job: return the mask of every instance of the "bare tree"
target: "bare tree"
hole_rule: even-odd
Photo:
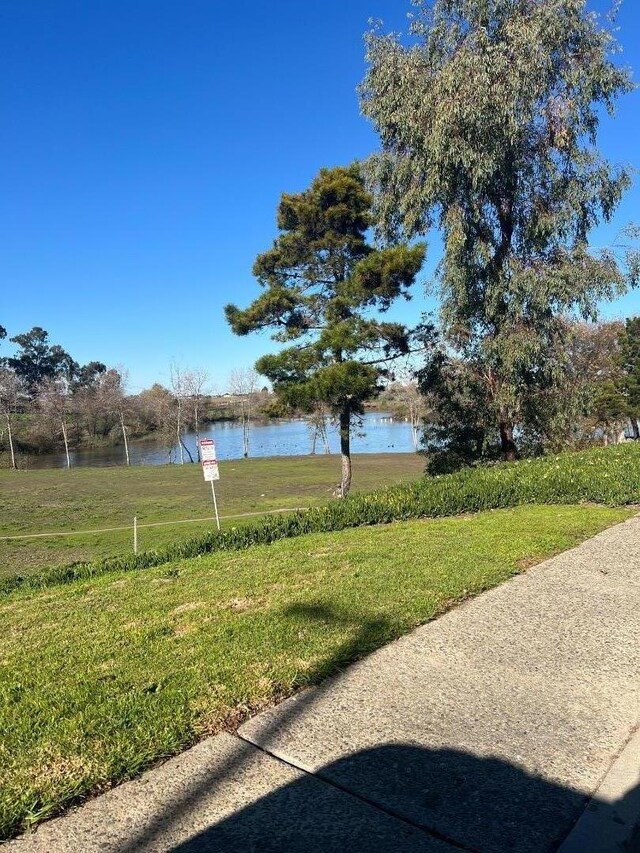
[[[229,375],[228,384],[229,392],[239,398],[241,410],[241,417],[243,432],[243,454],[245,458],[249,456],[250,444],[250,432],[254,401],[259,385],[259,375],[255,369],[251,368],[234,369]]]
[[[42,381],[37,389],[36,397],[38,406],[45,418],[61,429],[66,456],[67,468],[71,467],[69,450],[68,427],[69,406],[70,400],[68,384],[64,379],[49,378]]]
[[[26,383],[12,370],[8,368],[0,367],[0,408],[5,417],[7,428],[12,468],[17,469],[12,427],[12,416],[16,411],[21,400],[27,399],[27,390]]]
[[[322,442],[325,454],[330,454],[330,448],[327,429],[327,421],[328,415],[324,406],[320,403],[318,403],[309,417],[309,425],[311,433],[312,444],[311,455],[315,455],[318,441]]]
[[[176,418],[176,404],[173,394],[162,385],[155,383],[152,387],[144,390],[137,396],[136,403],[137,410],[146,430],[154,433],[161,442],[168,445],[169,462],[172,463],[172,452],[176,428],[175,422]]]
[[[186,395],[192,407],[193,421],[193,425],[195,434],[198,462],[200,459],[200,438],[199,434],[201,406],[207,384],[209,380],[209,375],[207,371],[203,369],[196,369],[184,372],[183,379]]]
[[[105,416],[116,416],[122,435],[125,453],[125,461],[127,466],[131,465],[130,458],[128,435],[126,423],[126,416],[128,412],[126,392],[127,373],[114,369],[110,369],[100,377],[97,391],[100,407]]]
[[[404,418],[411,426],[412,441],[414,449],[418,450],[420,442],[420,432],[429,411],[428,401],[420,391],[415,377],[416,366],[413,361],[407,359],[406,363],[394,370],[395,381],[388,385],[382,396],[383,401],[388,405],[395,417]]]
[[[174,362],[170,366],[170,382],[172,391],[176,405],[175,412],[175,433],[177,438],[180,457],[180,464],[183,465],[185,461],[184,457],[185,451],[189,457],[190,461],[194,461],[193,457],[183,439],[183,434],[185,426],[185,406],[188,396],[188,392],[187,373],[182,369],[180,365]]]

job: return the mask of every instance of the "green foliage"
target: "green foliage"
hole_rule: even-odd
[[[473,369],[472,365],[460,358],[452,357],[437,347],[430,353],[424,366],[417,374],[420,390],[428,401],[430,413],[424,424],[422,440],[424,452],[427,458],[427,472],[434,475],[450,473],[464,467],[497,459],[499,455],[499,438],[497,426],[492,420],[482,379]]]
[[[623,390],[630,417],[636,421],[640,418],[640,316],[627,319],[624,334],[622,338],[622,344],[621,363],[624,374],[623,383]]]
[[[615,447],[459,471],[449,475],[425,478],[410,485],[394,486],[306,510],[265,518],[256,523],[235,529],[214,532],[156,551],[57,568],[25,577],[16,576],[0,580],[0,592],[6,593],[19,588],[37,588],[115,572],[144,569],[177,560],[220,551],[235,551],[302,535],[425,517],[439,517],[531,503],[570,503],[591,502],[614,506],[640,503],[640,447],[636,445],[620,445]]]
[[[567,362],[563,355],[564,314],[573,313],[594,320],[598,302],[619,295],[625,288],[624,264],[631,282],[637,277],[637,256],[626,254],[620,264],[612,251],[593,253],[588,246],[588,233],[601,219],[609,220],[631,180],[628,171],[611,166],[596,150],[599,112],[613,112],[617,98],[633,89],[629,73],[611,61],[616,42],[582,0],[481,0],[436,0],[419,3],[408,46],[395,35],[370,34],[367,40],[369,69],[362,88],[362,108],[379,132],[384,150],[368,163],[380,229],[388,236],[413,237],[438,224],[446,247],[438,271],[442,294],[443,351],[468,363],[470,375],[481,380],[487,410],[486,431],[498,431],[504,455],[515,456],[517,436],[525,434],[528,414],[535,411],[535,396],[559,385]]]
[[[598,443],[615,443],[633,415],[628,393],[633,359],[624,354],[630,349],[624,324],[619,321],[582,323],[565,320],[557,346],[561,350],[548,349],[547,360],[563,366],[554,384],[545,388],[533,387],[523,398],[522,418],[517,437],[521,456],[538,455],[563,449],[579,449]],[[421,388],[432,412],[424,428],[424,447],[430,473],[444,473],[464,466],[494,460],[500,456],[500,435],[486,398],[484,380],[475,362],[453,357],[436,349],[418,374]]]
[[[105,365],[97,361],[81,366],[60,346],[50,344],[47,331],[40,327],[34,327],[28,332],[16,335],[10,339],[12,343],[17,344],[20,349],[16,355],[5,360],[9,368],[14,371],[17,377],[26,383],[27,387],[33,392],[41,382],[62,377],[68,381],[73,389],[90,385],[98,376],[106,371]]]
[[[399,323],[381,321],[379,316],[398,298],[409,298],[409,290],[424,260],[424,245],[398,245],[378,250],[368,243],[365,235],[371,223],[371,199],[357,165],[346,168],[322,169],[308,190],[298,194],[284,194],[278,209],[278,226],[281,231],[272,248],[257,258],[253,271],[264,291],[245,311],[231,304],[225,308],[227,319],[236,335],[272,328],[274,341],[297,343],[260,359],[256,369],[271,380],[276,394],[290,407],[311,412],[320,404],[340,419],[342,454],[349,459],[349,428],[353,417],[363,414],[363,404],[381,391],[380,380],[389,374],[388,365],[393,359],[410,351],[410,332]],[[343,473],[342,493],[346,495],[350,482],[350,473]]]
[[[21,348],[15,356],[7,359],[8,366],[15,371],[16,375],[26,382],[30,389],[35,389],[40,382],[63,375],[71,378],[77,366],[69,354],[60,345],[50,345],[48,338],[48,333],[40,327],[33,327],[29,332],[12,337],[10,341]]]

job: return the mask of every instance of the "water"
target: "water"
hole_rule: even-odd
[[[250,457],[309,455],[312,448],[312,429],[307,421],[299,418],[266,423],[252,423],[250,434]],[[394,419],[391,414],[382,412],[369,412],[364,415],[362,427],[353,426],[351,448],[353,453],[414,452],[411,427],[408,422]],[[215,439],[218,458],[224,460],[243,458],[243,435],[242,424],[235,422],[223,422],[210,425],[199,434],[201,438]],[[179,450],[157,442],[147,440],[130,442],[131,465],[157,465],[180,461]],[[107,467],[125,464],[124,446],[74,451],[70,453],[72,467]],[[40,469],[66,467],[65,453],[30,456],[27,467]],[[339,453],[339,438],[336,427],[330,424],[327,430],[331,452]],[[196,461],[197,457],[195,434],[186,433],[183,440]],[[316,453],[324,453],[323,443],[319,439],[316,444]],[[189,457],[185,452],[185,461],[189,463]]]

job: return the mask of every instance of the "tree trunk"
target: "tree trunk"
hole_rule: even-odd
[[[62,427],[62,431],[64,443],[67,462],[67,468],[70,469],[70,456],[69,452],[67,432],[66,425],[64,418],[61,422]]]
[[[332,454],[331,453],[331,448],[329,442],[328,436],[327,435],[326,426],[324,427],[323,436],[324,451],[326,455]]]
[[[504,419],[500,419],[499,426],[501,445],[501,450],[505,461],[515,461],[517,458],[517,448],[513,436],[513,424],[511,421]]]
[[[178,405],[177,418],[177,422],[176,431],[179,449],[180,455],[180,464],[184,466],[184,452],[183,445],[181,437],[181,406],[179,401]]]
[[[196,443],[197,457],[197,461],[200,462],[201,461],[200,454],[200,449],[199,426],[199,417],[198,404],[197,401],[194,405],[194,422]]]
[[[11,459],[11,464],[13,469],[16,469],[16,464],[14,447],[12,433],[10,416],[8,410],[6,413],[6,417]]]
[[[632,433],[634,439],[636,440],[640,439],[640,429],[638,419],[633,417],[629,420],[631,421]]]
[[[350,489],[352,476],[352,468],[350,450],[350,434],[351,412],[347,410],[340,413],[339,423],[340,439],[342,476],[340,488],[340,497],[345,498]]]
[[[324,413],[322,413],[321,420],[321,437],[323,442],[324,450],[325,454],[330,454],[331,450],[327,433],[327,428],[326,421]]]
[[[181,436],[180,440],[182,457],[185,450],[187,454],[188,454],[190,462],[194,464],[194,460],[192,455],[189,449],[186,445]]]
[[[249,454],[249,416],[245,408],[245,400],[242,398],[241,404],[243,435],[243,454],[244,458],[248,458]]]
[[[412,442],[415,450],[417,451],[419,447],[419,426],[420,422],[419,413],[416,407],[411,402],[409,405],[410,425],[411,423]]]
[[[120,413],[120,420],[123,437],[125,450],[126,465],[130,467],[130,458],[128,440],[124,418],[122,410]]]

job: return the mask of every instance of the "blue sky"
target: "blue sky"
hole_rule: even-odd
[[[275,235],[275,211],[280,192],[304,190],[320,166],[346,163],[375,149],[377,137],[359,113],[355,89],[364,72],[362,36],[370,17],[381,18],[389,29],[403,29],[409,0],[324,0],[323,4],[286,0],[235,0],[17,0],[0,8],[0,322],[12,335],[40,324],[79,361],[97,359],[129,369],[131,390],[167,379],[170,360],[208,369],[216,386],[223,390],[230,369],[250,365],[271,343],[260,337],[234,338],[223,323],[222,306],[229,301],[246,304],[258,293],[250,272],[254,256],[268,247]],[[603,123],[600,146],[613,161],[639,164],[640,95],[638,91],[621,103],[616,120]],[[640,3],[626,0],[619,20],[623,62],[640,70]],[[595,242],[607,243],[621,224],[640,219],[640,184],[635,183],[612,226],[595,235]],[[608,316],[640,312],[640,294],[634,293],[606,309]],[[402,313],[409,320],[430,304],[419,295]],[[437,246],[433,246],[424,276],[437,258]]]

